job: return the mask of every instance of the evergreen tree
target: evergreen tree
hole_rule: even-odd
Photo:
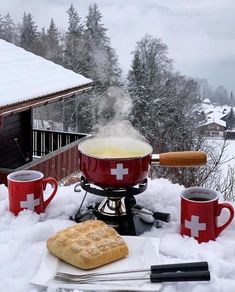
[[[122,71],[119,66],[118,59],[117,55],[114,49],[108,45],[107,47],[106,45],[107,55],[107,61],[108,59],[107,65],[105,69],[105,76],[108,77],[104,79],[103,84],[104,82],[104,87],[107,88],[111,86],[120,86],[122,85],[121,80]]]
[[[198,85],[193,79],[189,79],[177,73],[170,73],[165,86],[164,98],[159,100],[158,109],[158,114],[156,117],[158,120],[159,132],[163,142],[159,151],[176,151],[189,150],[195,147],[194,144],[194,137],[195,135],[194,130],[198,123],[198,119],[196,114],[198,109]]]
[[[55,24],[53,19],[51,19],[49,29],[48,27],[47,33],[45,37],[46,49],[46,53],[45,57],[50,60],[56,63],[61,63],[62,57],[62,50],[60,44],[59,33],[57,28]]]
[[[68,28],[66,32],[65,39],[65,44],[63,60],[63,66],[76,72],[82,74],[84,73],[84,53],[85,55],[83,36],[83,25],[81,24],[81,20],[78,13],[72,4],[67,11],[67,13],[69,18],[68,23]],[[79,111],[82,110],[82,106],[80,98],[76,95],[69,103],[63,102],[63,126],[65,130],[68,130],[68,127],[74,127],[77,132],[79,128],[78,122],[81,124],[81,117],[79,115]]]
[[[26,50],[37,54],[38,52],[38,44],[39,40],[38,38],[37,27],[35,23],[31,14],[32,13],[28,13],[27,15],[26,11],[23,16],[23,20],[21,25],[20,34],[20,46]]]
[[[235,128],[235,116],[232,106],[230,110],[230,111],[227,116],[226,119],[227,128],[230,130]]]
[[[195,114],[193,110],[194,106],[198,101],[198,87],[196,82],[173,72],[171,60],[167,57],[167,46],[159,39],[147,35],[139,41],[135,50],[131,68],[128,75],[128,90],[133,99],[133,110],[130,116],[133,125],[138,128],[147,139],[156,147],[156,151],[161,152],[183,149],[187,149],[191,146],[192,138],[193,121],[195,121]]]
[[[235,99],[232,91],[231,90],[230,97],[230,103],[231,107],[235,106]]]
[[[119,85],[120,81],[121,71],[119,67],[117,57],[115,51],[111,48],[110,41],[106,34],[107,30],[102,23],[102,15],[99,10],[97,4],[94,4],[89,6],[88,14],[86,19],[84,36],[85,40],[85,49],[87,53],[86,60],[86,75],[93,79],[96,84],[96,88],[98,91],[103,92],[107,90],[108,86],[112,86]]]
[[[39,51],[38,54],[43,57],[46,58],[47,48],[47,36],[44,26],[39,33],[39,48],[41,48],[37,51]]]
[[[17,35],[16,37],[15,27],[14,23],[9,13],[8,12],[5,16],[1,16],[0,14],[0,38],[5,40],[9,42],[16,43]]]
[[[69,15],[68,27],[65,38],[64,60],[63,63],[66,68],[71,69],[76,72],[82,74],[84,71],[84,67],[83,63],[85,51],[84,52],[83,30],[83,25],[81,24],[81,20],[78,13],[75,9],[72,4],[71,5],[67,11],[68,17]]]
[[[94,47],[102,47],[102,45],[105,45],[109,40],[110,39],[106,36],[106,32],[107,30],[101,22],[102,18],[102,15],[98,8],[97,4],[96,3],[94,4],[89,6],[88,13],[86,20],[86,31],[92,39],[94,42]]]
[[[62,49],[60,44],[59,33],[53,19],[51,19],[49,27],[46,32],[44,27],[39,34],[38,41],[38,49],[37,53],[41,56],[56,63],[61,63],[62,61]],[[62,107],[61,102],[56,102],[43,107],[44,111],[43,112],[40,108],[39,110],[40,116],[46,120],[50,120],[50,124],[52,125],[54,120],[55,121],[59,121],[61,118],[61,111]],[[36,115],[37,114],[37,110],[35,110]],[[66,131],[68,130],[67,128]]]
[[[83,25],[81,23],[81,18],[80,18],[78,13],[72,4],[71,5],[67,11],[67,13],[69,17],[69,23],[68,30],[68,34],[72,34],[78,38],[82,36],[83,32]]]
[[[3,22],[4,24],[3,19],[3,17],[0,13],[0,39],[4,39],[5,32],[4,31],[3,24],[4,26]]]
[[[80,59],[82,71],[80,71],[83,75],[92,79],[96,85],[92,92],[82,95],[76,103],[75,108],[79,108],[74,116],[76,119],[75,123],[77,124],[77,121],[84,121],[75,127],[80,129],[84,132],[90,131],[93,126],[101,122],[105,114],[112,115],[112,113],[107,113],[107,109],[101,111],[99,105],[102,103],[108,102],[109,97],[108,94],[108,87],[113,86],[120,85],[121,68],[119,68],[117,55],[110,44],[110,40],[106,34],[107,30],[102,23],[102,16],[96,4],[89,6],[88,14],[86,18],[82,41],[82,54],[80,54]]]
[[[164,85],[167,80],[167,74],[171,68],[171,61],[167,55],[167,46],[159,39],[153,38],[147,34],[145,37],[140,40],[137,44],[132,63],[131,69],[128,74],[128,89],[130,94],[133,99],[133,109],[132,114],[130,117],[132,122],[144,135],[148,135],[149,140],[153,139],[155,132],[159,128],[157,119],[152,119],[153,115],[156,116],[160,108],[159,105],[159,100],[164,99]]]

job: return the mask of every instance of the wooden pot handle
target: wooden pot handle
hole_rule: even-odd
[[[158,165],[162,166],[175,167],[191,167],[205,165],[207,162],[207,155],[205,152],[197,151],[184,151],[180,152],[173,152],[163,153],[159,155],[159,160]],[[154,162],[150,164],[155,165],[156,165],[156,161],[153,153],[152,159]]]

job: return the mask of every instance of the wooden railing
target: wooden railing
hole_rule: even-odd
[[[86,137],[88,134],[76,133],[58,132],[47,130],[33,130],[33,150],[34,156],[37,156],[37,158],[30,162],[15,169],[0,168],[0,184],[7,184],[7,175],[12,172],[15,171],[27,169],[36,170],[42,172],[46,178],[47,177],[51,176],[59,181],[73,173],[79,172],[78,150],[77,148],[82,138]]]
[[[35,160],[16,169],[17,170],[21,170],[26,169],[39,171],[43,173],[45,177],[51,176],[55,178],[59,181],[68,176],[79,171],[78,145],[81,142],[78,140],[74,142],[48,154],[37,160]]]
[[[33,156],[41,157],[57,150],[62,148],[63,147],[72,143],[75,141],[87,136],[87,134],[83,133],[64,132],[60,131],[45,130],[33,129]]]

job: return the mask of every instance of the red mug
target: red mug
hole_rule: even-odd
[[[31,170],[23,170],[17,171],[12,173],[7,176],[8,183],[9,203],[9,207],[10,211],[16,215],[24,209],[27,209],[39,213],[43,212],[48,205],[56,194],[58,188],[58,184],[56,180],[51,177],[45,179],[43,173],[37,171]],[[43,193],[48,183],[53,184],[53,190],[51,195],[45,200],[44,199]]]
[[[232,205],[228,203],[218,203],[219,197],[217,192],[208,188],[198,187],[192,187],[184,190],[181,195],[181,229],[180,231],[181,235],[185,235],[193,237],[199,241],[197,242],[206,242],[210,240],[215,240],[222,231],[230,224],[233,219],[234,215],[234,210]],[[223,208],[229,209],[230,214],[229,218],[226,223],[218,227],[217,220],[220,215]]]

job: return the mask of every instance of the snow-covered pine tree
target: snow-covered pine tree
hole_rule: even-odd
[[[46,58],[47,44],[47,34],[44,26],[39,33],[39,42],[38,40],[40,49],[38,52],[38,54],[44,58]]]
[[[89,6],[88,10],[88,14],[86,18],[84,35],[87,55],[87,68],[89,76],[97,81],[93,78],[100,79],[100,75],[102,66],[98,72],[97,65],[103,61],[103,56],[105,49],[105,44],[107,43],[108,39],[106,35],[107,30],[101,22],[102,16],[96,4]]]
[[[80,109],[76,117],[80,122],[79,129],[84,132],[90,131],[93,126],[98,124],[102,118],[103,121],[104,112],[100,109],[99,105],[104,102],[108,95],[106,92],[110,86],[120,86],[121,69],[119,68],[118,59],[115,50],[111,47],[110,40],[106,34],[107,30],[102,23],[102,15],[98,8],[97,4],[89,5],[88,14],[85,21],[84,36],[84,49],[85,55],[83,55],[84,65],[82,73],[94,81],[95,87],[93,91],[80,96],[77,105]],[[112,115],[111,111],[108,116]]]
[[[109,38],[106,34],[107,29],[104,26],[102,22],[102,15],[98,8],[97,3],[89,6],[88,14],[86,18],[84,36],[87,55],[86,59],[87,75],[91,77],[96,84],[96,90],[103,93],[110,86],[114,86],[120,84],[121,70],[119,67],[118,60],[117,56],[115,52],[111,47]]]
[[[83,36],[83,24],[81,24],[81,19],[77,11],[72,4],[71,4],[67,11],[68,17],[68,27],[65,36],[65,40],[63,58],[63,66],[80,74],[84,74],[84,64],[85,54]],[[63,120],[62,119],[64,130],[68,131],[68,127],[71,127],[75,129],[75,131],[79,131],[79,127],[78,125],[79,119],[78,114],[81,109],[81,103],[80,105],[81,100],[80,96],[75,96],[68,102],[64,101],[62,102]]]
[[[118,57],[114,49],[109,45],[106,46],[107,54],[107,61],[108,59],[107,65],[105,68],[106,73],[105,74],[108,78],[107,77],[104,81],[104,87],[107,88],[111,86],[122,86],[121,80],[122,72],[121,68],[119,66]]]
[[[158,105],[160,110],[158,112],[157,118],[160,124],[159,131],[161,137],[164,142],[160,150],[163,151],[178,151],[195,149],[194,140],[195,133],[194,132],[198,122],[196,112],[199,108],[198,90],[198,86],[196,82],[183,76],[178,73],[169,73],[167,81],[165,84],[164,98],[160,99]]]
[[[19,45],[26,50],[32,52],[36,54],[38,54],[38,50],[39,36],[37,31],[37,27],[34,21],[31,13],[28,13],[24,12],[22,23],[20,27],[20,40]]]
[[[226,122],[228,130],[230,130],[235,129],[235,116],[234,112],[233,107],[231,107],[229,112],[226,118]]]
[[[230,96],[230,103],[231,107],[235,106],[235,99],[233,93],[233,91],[231,91]]]
[[[8,12],[5,16],[1,16],[0,14],[0,39],[3,39],[9,42],[16,43],[17,41],[17,37],[15,29],[15,25],[9,13]]]
[[[66,32],[65,39],[64,56],[63,65],[67,68],[79,73],[83,74],[84,70],[83,65],[84,54],[83,29],[83,25],[81,24],[81,20],[78,13],[72,4],[71,5],[67,11],[68,16],[69,18],[68,23],[68,27]]]
[[[45,57],[50,60],[56,63],[60,64],[62,61],[62,48],[60,42],[60,35],[53,19],[53,17],[50,22],[50,23],[49,27],[45,36],[46,52],[46,53]]]
[[[60,35],[53,19],[51,19],[49,27],[46,32],[44,28],[43,28],[39,34],[38,41],[38,54],[47,59],[59,64],[61,64],[62,60],[62,47],[60,41]],[[53,128],[54,121],[57,121],[61,119],[61,110],[62,106],[60,101],[55,103],[49,104],[45,106],[42,108],[35,109],[34,114],[35,112],[35,116],[42,118],[46,120],[48,119],[50,120],[50,124]]]
[[[130,116],[131,121],[135,127],[139,129],[144,136],[153,144],[155,144],[155,137],[159,137],[161,123],[159,123],[158,115],[162,110],[159,102],[166,98],[165,85],[170,71],[172,67],[172,62],[167,55],[167,47],[161,40],[146,34],[137,44],[134,53],[134,57],[132,62],[131,69],[128,74],[128,89],[130,94],[133,99],[133,110]],[[160,140],[157,141],[161,144]]]
[[[3,28],[3,17],[0,13],[0,38],[3,39],[4,39],[5,32]]]

